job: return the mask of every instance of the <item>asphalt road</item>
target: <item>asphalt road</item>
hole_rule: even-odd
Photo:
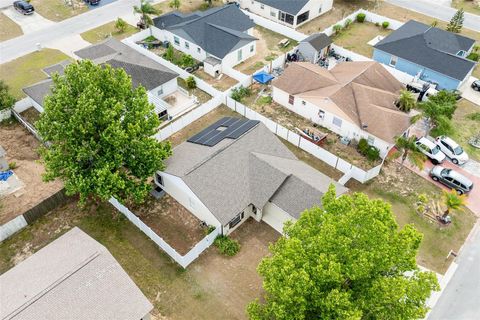
[[[109,4],[68,19],[62,21],[46,28],[12,39],[0,43],[0,63],[7,62],[16,58],[35,51],[38,43],[44,46],[72,35],[81,33],[116,19],[121,16],[132,14],[134,5],[138,5],[139,0],[119,0]]]
[[[479,319],[480,311],[479,295],[480,287],[480,222],[477,222],[475,229],[470,237],[465,244],[457,259],[458,267],[455,273],[435,306],[429,315],[428,320],[474,320]]]
[[[435,3],[435,1],[429,0],[386,0],[386,2],[418,12],[435,18],[444,21],[448,21],[452,18],[456,11],[456,9],[441,5]],[[472,14],[466,12],[465,14],[464,27],[480,32],[480,16]]]

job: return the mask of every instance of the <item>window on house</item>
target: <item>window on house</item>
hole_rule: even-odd
[[[163,87],[160,87],[157,92],[158,97],[159,96],[163,95],[164,91],[163,92]]]
[[[200,53],[201,53],[201,48],[199,47],[197,47],[197,52]]]
[[[375,139],[373,136],[368,136],[368,140],[367,140],[369,145],[374,145]]]
[[[320,5],[319,12],[320,14],[322,11],[322,5]]]
[[[163,178],[160,174],[156,173],[156,179],[157,183],[163,186],[164,186],[163,179]]]
[[[397,63],[398,57],[394,56],[392,56],[390,60],[390,66],[395,67]]]
[[[167,110],[165,110],[163,111],[158,114],[159,120],[163,120],[162,121],[168,118],[168,114]]]
[[[318,113],[319,118],[322,120],[325,118],[325,112],[323,110],[319,110]]]
[[[244,212],[242,212],[239,214],[233,219],[229,222],[229,228],[231,229],[233,228],[241,222],[244,217]]]
[[[293,105],[294,103],[294,96],[293,95],[289,95],[289,101],[288,99],[289,104]]]
[[[237,51],[237,57],[238,61],[241,61],[243,56],[242,54],[242,50],[241,49]]]
[[[306,106],[304,105],[306,105],[306,101],[302,101],[302,105]]]
[[[187,42],[185,42],[185,48],[189,49],[189,43]]]
[[[334,117],[332,121],[332,122],[335,126],[340,127],[342,126],[342,119],[335,117]]]
[[[263,9],[264,9],[264,4],[261,4],[260,8]]]
[[[277,15],[275,10],[272,9],[270,12],[270,16],[272,17],[276,17],[276,15]]]
[[[253,43],[250,47],[250,52],[254,52],[254,46]]]
[[[174,44],[179,45],[180,45],[180,39],[178,37],[174,36]]]
[[[302,14],[297,17],[297,25],[306,21],[309,19],[309,11],[306,11],[306,12]]]
[[[278,17],[279,20],[287,23],[293,25],[294,21],[294,16],[284,12],[280,11],[279,10]]]

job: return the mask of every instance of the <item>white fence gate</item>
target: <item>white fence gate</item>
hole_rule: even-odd
[[[213,243],[215,239],[221,232],[221,228],[218,227],[199,242],[185,255],[180,254],[164,240],[159,236],[126,207],[123,205],[116,199],[112,197],[109,202],[148,237],[154,242],[174,260],[184,268],[185,268],[190,264],[205,250]]]

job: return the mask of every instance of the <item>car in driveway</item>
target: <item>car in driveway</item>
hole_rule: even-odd
[[[86,3],[90,5],[98,5],[100,2],[100,0],[85,0]]]
[[[436,145],[436,144],[425,137],[421,137],[423,138],[418,139],[415,143],[418,149],[430,159],[433,164],[438,164],[442,163],[445,159],[446,158],[445,154],[441,151],[440,147]]]
[[[29,3],[25,1],[21,0],[13,2],[13,5],[15,9],[16,10],[24,15],[30,15],[34,13],[34,7]]]
[[[440,147],[441,151],[448,157],[449,157],[454,164],[459,165],[465,164],[469,159],[468,155],[463,149],[463,148],[450,138],[445,136],[440,136],[435,139],[436,145]]]
[[[476,91],[480,91],[480,80],[475,80],[477,81],[472,82],[471,87],[472,89]]]
[[[430,176],[433,180],[441,183],[452,189],[456,190],[458,194],[466,194],[470,192],[473,188],[473,182],[469,179],[463,175],[452,169],[448,169],[438,165],[433,167],[430,172]]]

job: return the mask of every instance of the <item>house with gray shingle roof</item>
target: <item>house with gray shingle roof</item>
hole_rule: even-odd
[[[78,228],[74,228],[59,238],[55,240],[11,269],[0,275],[0,320],[28,320],[51,319],[89,320],[95,319],[136,320],[149,320],[153,306],[106,248]]]
[[[237,0],[241,8],[249,11],[258,15],[289,27],[296,28],[331,10],[333,5],[333,0]]]
[[[252,36],[254,24],[252,20],[234,5],[226,5],[221,7],[212,8],[203,12],[199,11],[189,14],[185,14],[176,11],[162,15],[154,19],[153,35],[162,41],[169,41],[174,48],[190,55],[195,59],[204,63],[204,71],[215,77],[221,73],[223,68],[231,68],[256,54],[256,38]]]
[[[244,119],[227,117],[218,121],[173,149],[173,154],[167,161],[165,170],[156,174],[155,179],[156,184],[180,203],[199,219],[216,227],[222,226],[222,234],[228,234],[250,217],[258,221],[264,221],[281,233],[285,221],[298,219],[303,211],[317,205],[321,205],[321,198],[331,184],[335,184],[339,196],[348,190],[325,175],[301,161],[261,122]]]
[[[156,113],[163,117],[169,116],[172,117],[176,115],[170,111],[174,108],[167,104],[163,99],[179,91],[177,81],[178,74],[159,63],[131,48],[127,45],[113,38],[109,38],[104,41],[76,51],[75,55],[82,59],[88,59],[97,64],[105,65],[107,64],[114,68],[121,68],[130,76],[133,87],[143,86],[147,91],[150,102],[154,104]],[[45,97],[50,94],[53,83],[51,76],[55,73],[63,75],[64,69],[72,61],[63,61],[55,65],[47,67],[43,70],[49,77],[49,78],[33,85],[22,89],[31,100],[35,108],[41,112],[43,111],[43,105]],[[195,105],[195,99],[192,97],[184,97],[191,103],[184,106]]]
[[[471,75],[476,65],[475,62],[466,58],[473,48],[475,43],[473,39],[412,20],[410,20],[374,46],[374,60],[431,83],[439,90],[443,89],[452,90],[458,89]]]

